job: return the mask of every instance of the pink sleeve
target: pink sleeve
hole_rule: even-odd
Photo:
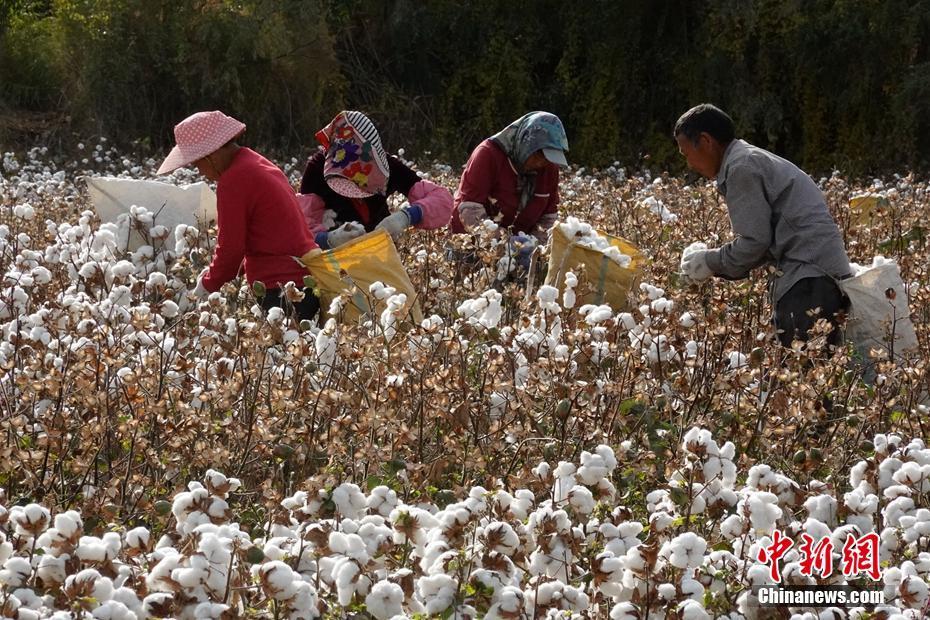
[[[297,193],[297,199],[300,210],[304,218],[311,233],[315,234],[327,230],[323,223],[323,217],[325,209],[325,203],[323,199],[315,193],[303,194]]]
[[[428,180],[421,180],[413,185],[407,195],[408,201],[411,205],[415,204],[421,207],[422,218],[415,228],[427,230],[440,228],[448,225],[452,212],[453,200],[451,191]]]

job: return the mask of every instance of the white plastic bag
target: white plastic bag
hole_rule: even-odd
[[[870,350],[884,350],[890,358],[901,359],[913,355],[918,349],[918,342],[908,306],[906,290],[897,264],[891,260],[876,256],[872,266],[858,269],[853,277],[839,281],[840,287],[850,300],[850,307],[846,324],[846,339],[853,342],[865,360],[870,360]]]
[[[144,207],[155,214],[154,223],[165,227],[173,233],[178,223],[201,227],[216,219],[216,195],[206,183],[200,182],[185,186],[179,186],[158,181],[130,179],[111,177],[90,177],[86,179],[88,190],[98,216],[102,222],[116,222],[119,215],[129,212],[132,205]],[[133,251],[145,242],[137,231],[132,231],[128,250]]]

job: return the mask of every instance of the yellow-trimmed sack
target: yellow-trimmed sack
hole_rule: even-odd
[[[561,293],[564,288],[564,276],[568,271],[577,270],[579,265],[584,265],[588,282],[595,291],[586,295],[578,295],[576,304],[608,304],[615,310],[623,310],[629,308],[628,293],[639,284],[645,257],[633,244],[626,240],[600,231],[598,233],[608,239],[610,244],[620,249],[623,254],[630,256],[631,260],[629,267],[625,268],[598,250],[575,243],[562,230],[559,222],[551,228],[548,269],[545,284],[557,287]]]
[[[371,312],[368,289],[373,282],[379,281],[407,295],[407,309],[418,324],[422,319],[422,313],[417,302],[416,293],[389,234],[382,230],[376,230],[348,242],[334,249],[322,252],[312,251],[299,258],[316,282],[321,294],[321,309],[325,314],[333,298],[341,294],[346,294],[350,302],[345,309],[345,319],[356,320],[363,314]]]

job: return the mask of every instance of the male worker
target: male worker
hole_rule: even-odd
[[[807,332],[821,317],[835,326],[828,339],[829,344],[839,344],[840,336],[836,314],[847,307],[848,302],[836,283],[852,274],[840,232],[827,207],[823,194],[811,178],[792,163],[767,151],[736,138],[733,121],[725,112],[710,104],[701,104],[690,109],[679,118],[674,129],[674,137],[690,168],[707,178],[715,178],[718,191],[724,196],[735,238],[717,249],[695,249],[696,243],[686,249],[681,260],[681,271],[694,281],[702,281],[713,275],[729,279],[746,278],[751,270],[762,265],[774,263],[776,270],[770,288],[775,324],[780,342],[789,347],[794,339],[806,340]]]

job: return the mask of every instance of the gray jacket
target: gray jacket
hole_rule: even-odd
[[[746,278],[752,269],[773,262],[777,269],[773,290],[773,303],[778,301],[798,280],[826,275],[839,279],[849,274],[851,270],[840,232],[827,208],[823,194],[811,178],[792,163],[767,151],[740,140],[733,140],[727,148],[716,181],[718,190],[725,199],[735,239],[707,254],[707,264],[715,274],[730,279]]]

